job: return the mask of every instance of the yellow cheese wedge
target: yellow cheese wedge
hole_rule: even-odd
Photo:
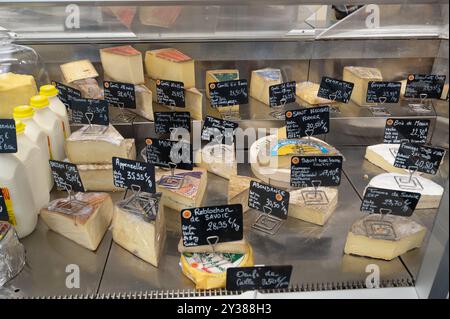
[[[182,6],[140,6],[139,9],[139,19],[142,25],[159,27],[168,28],[172,26],[176,21],[183,8]]]
[[[211,83],[227,81],[236,80],[240,79],[239,78],[239,71],[236,69],[221,69],[219,70],[210,70],[206,71],[205,87],[205,91],[208,99],[210,99],[211,98],[209,92],[209,86]]]
[[[30,75],[26,75],[11,73],[0,74],[0,118],[13,118],[13,109],[17,106],[24,105],[28,105],[29,101],[31,97],[38,94],[36,84],[34,78]]]
[[[116,81],[124,83],[137,84],[144,84],[144,75],[142,55],[139,51],[128,45],[123,46],[100,49],[100,56],[104,72]]]
[[[375,103],[369,103],[366,101],[368,86],[369,81],[382,81],[383,79],[382,75],[379,69],[374,68],[360,67],[348,66],[344,68],[343,80],[349,82],[354,83],[354,87],[351,99],[352,101],[361,106],[365,106],[372,105]]]
[[[63,64],[60,67],[64,79],[66,83],[71,83],[75,81],[98,77],[99,75],[95,68],[89,60],[78,60],[80,61],[75,61]]]
[[[313,188],[309,187],[296,190],[290,192],[289,211],[289,216],[295,218],[315,224],[323,226],[332,215],[336,208],[338,200],[338,191],[336,188],[322,187],[318,187],[317,191]]]
[[[120,188],[115,186],[113,182],[113,169],[112,164],[78,164],[77,168],[79,172],[82,183],[86,191],[97,191],[110,192],[123,191],[126,189]]]
[[[280,84],[283,82],[281,72],[279,69],[266,68],[266,69],[257,70],[253,71],[251,76],[250,91],[250,96],[258,100],[267,105],[269,105],[269,87],[273,85]]]
[[[259,179],[245,176],[234,175],[230,175],[229,179],[228,188],[228,204],[241,204],[243,208],[244,213],[249,210],[248,201],[249,194],[250,184],[252,180],[259,182]]]
[[[301,82],[297,84],[296,89],[296,95],[302,100],[307,103],[311,105],[315,105],[328,104],[335,103],[335,101],[328,100],[317,96],[319,91],[320,85],[312,82],[307,81],[305,82]]]

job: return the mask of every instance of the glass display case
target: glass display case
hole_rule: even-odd
[[[253,1],[216,0],[82,1],[0,1],[0,100],[2,96],[2,73],[32,74],[38,87],[51,83],[59,85],[60,97],[68,108],[72,135],[67,134],[65,151],[69,161],[77,165],[86,191],[107,191],[113,200],[109,209],[113,222],[102,230],[85,230],[88,236],[102,232],[98,246],[89,249],[70,237],[69,230],[41,211],[35,231],[20,240],[26,251],[26,264],[20,273],[0,288],[0,297],[125,298],[223,297],[242,298],[328,297],[373,298],[444,298],[448,296],[448,125],[449,113],[448,90],[448,2],[438,0],[388,1],[265,0]],[[102,162],[102,152],[111,153],[103,144],[84,148],[73,142],[75,133],[87,128],[73,120],[78,109],[71,102],[79,98],[107,100],[109,121],[123,141],[133,140],[132,159],[151,162],[149,148],[157,140],[174,138],[172,130],[162,130],[154,112],[190,112],[191,132],[188,136],[197,170],[204,170],[205,179],[195,186],[205,191],[179,203],[177,192],[161,186],[161,178],[181,175],[179,167],[171,170],[155,168],[157,189],[171,204],[160,205],[165,217],[142,225],[163,225],[149,231],[119,218],[123,200],[136,195],[136,190],[125,191],[114,185],[111,161]],[[195,268],[202,264],[205,273],[219,276],[225,269],[205,266],[216,258],[233,253],[239,243],[230,241],[231,251],[221,252],[216,243],[208,245],[213,251],[185,251],[179,241],[183,237],[182,219],[188,208],[242,204],[245,244],[252,247],[250,253],[237,249],[235,256],[252,255],[252,265],[292,265],[289,286],[246,292],[225,289],[225,279],[218,285],[200,285],[202,275],[193,274]],[[320,155],[338,155],[343,161],[338,184],[292,184],[294,158],[309,157],[307,147],[325,149]],[[367,204],[368,187],[422,194],[411,216],[401,217],[391,210],[384,218],[382,211],[362,211],[363,202]],[[237,123],[234,143],[218,148],[233,155],[231,163],[222,158],[211,164],[195,160],[197,156],[215,156],[207,141],[200,138],[204,124],[212,119]],[[279,220],[262,209],[249,208],[250,184],[254,182],[290,193],[289,217]],[[444,154],[436,172],[429,174],[412,164],[400,168],[394,165],[401,147],[432,147]],[[325,107],[329,118],[326,131],[314,131],[290,139],[284,127],[298,110],[314,110]],[[230,102],[232,90],[227,91],[228,104],[218,107],[212,95],[216,85],[225,81],[248,84],[244,90],[245,103]],[[427,123],[424,140],[417,145],[411,132],[386,142],[386,133],[394,123]],[[357,222],[371,217],[386,222],[395,235],[393,239],[358,233]],[[115,83],[129,84],[136,98],[134,109],[111,102],[110,86]],[[162,81],[182,82],[183,107],[163,102]],[[271,92],[274,86],[294,82],[295,89],[287,102],[285,94],[279,101]],[[336,86],[326,91],[326,78],[340,85],[351,84],[353,90],[346,101]],[[372,90],[372,100],[367,96],[371,85],[388,82],[399,90],[389,93]],[[288,150],[274,151],[271,139],[288,144]],[[140,250],[155,250],[157,257],[148,262]],[[68,197],[55,187],[50,194],[52,200]],[[157,232],[152,248],[147,247],[146,236],[153,231]],[[81,96],[69,98],[60,91],[69,87]],[[417,229],[426,231],[418,243],[413,243]],[[245,265],[225,258],[227,265]],[[401,187],[412,182],[417,182],[413,188]],[[357,247],[350,247],[352,233]],[[280,157],[289,157],[287,163],[281,163]],[[314,196],[311,204],[304,196]],[[279,161],[272,166],[272,156]],[[90,170],[98,174],[87,177]],[[378,210],[381,204],[372,202]]]

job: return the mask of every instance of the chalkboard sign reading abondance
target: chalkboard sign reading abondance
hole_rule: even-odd
[[[445,150],[440,148],[431,147],[415,144],[406,143],[402,143],[400,146],[395,159],[394,166],[397,167],[407,169],[418,169],[416,170],[423,173],[435,175],[437,172],[445,154]]]
[[[174,141],[163,139],[148,138],[145,140],[146,144],[146,152],[147,162],[156,166],[168,168],[175,168],[189,170],[193,170],[193,153],[191,144],[186,141]]]
[[[15,121],[12,119],[0,119],[0,153],[16,153],[18,149],[17,148],[17,143],[16,130]]]
[[[429,75],[417,74],[413,74],[408,76],[405,94],[405,98],[422,98],[424,97],[428,99],[439,99],[441,98],[446,79],[446,75]]]
[[[109,117],[108,102],[104,100],[90,99],[73,99],[71,104],[72,114],[72,122],[79,124],[89,124],[102,125],[106,126],[109,125]]]
[[[189,112],[154,112],[155,130],[156,134],[164,134],[171,133],[173,129],[181,128],[189,132],[191,131],[191,120]]]
[[[401,82],[392,82],[376,81],[372,81],[368,83],[368,88],[366,98],[366,103],[382,103],[380,104],[389,103],[393,104],[399,102],[400,98],[401,88]]]
[[[221,107],[225,107],[229,106],[247,104],[248,102],[248,83],[246,79],[242,80],[232,80],[228,81],[214,82],[209,84],[210,99],[212,108]]]
[[[156,85],[157,103],[168,106],[185,108],[185,94],[184,83],[175,81],[161,80],[157,80]]]
[[[213,245],[219,243],[242,240],[243,238],[243,213],[241,204],[236,204],[232,205],[216,206],[184,209],[181,212],[181,221],[183,245],[187,247],[205,245]]]
[[[275,85],[269,86],[269,105],[272,107],[282,106],[286,104],[292,103],[296,101],[296,82],[292,80],[291,82],[287,82]]]
[[[125,83],[108,81],[104,81],[104,99],[108,102],[110,106],[124,108],[129,108],[136,109],[136,99],[135,88],[134,84]]]
[[[58,189],[61,190],[65,190],[75,192],[85,192],[84,187],[82,183],[80,175],[76,165],[71,163],[51,160],[49,162],[53,178]]]
[[[277,217],[281,219],[287,219],[288,215],[289,201],[289,192],[272,186],[254,181],[251,181],[250,185],[248,203],[249,207],[270,215]]]
[[[353,83],[342,81],[328,77],[323,77],[320,85],[318,93],[318,97],[324,98],[330,100],[345,103],[349,102],[353,91],[354,85]]]
[[[330,129],[330,114],[328,106],[317,107],[297,110],[287,111],[285,114],[286,130],[287,138],[301,138],[307,136],[311,136],[323,134],[327,134]]]
[[[237,128],[238,124],[234,122],[212,117],[210,116],[206,116],[202,130],[201,140],[206,141],[214,141],[219,143],[224,144],[230,145],[234,143],[234,135]]]
[[[430,125],[430,120],[416,119],[396,119],[388,118],[386,122],[384,133],[384,143],[399,144],[406,140],[410,143],[417,144],[426,144]]]
[[[115,157],[112,158],[113,172],[113,177],[114,185],[121,188],[130,189],[136,188],[144,192],[152,193],[156,193],[155,180],[155,171],[154,166],[147,163],[131,160]]]
[[[342,156],[294,156],[291,160],[291,180],[290,185],[293,187],[309,187],[318,185],[321,186],[336,186],[340,185],[341,181],[342,166],[343,160]]]
[[[289,287],[292,270],[292,265],[287,265],[283,266],[266,266],[244,267],[235,267],[227,269],[226,282],[226,289],[231,291],[234,290],[253,290],[264,289],[262,290],[271,289],[284,289]]]
[[[368,187],[366,190],[361,207],[361,211],[365,212],[380,213],[384,212],[396,215],[407,217],[412,215],[420,199],[421,195],[420,193],[409,192],[389,189],[385,189],[372,187]]]

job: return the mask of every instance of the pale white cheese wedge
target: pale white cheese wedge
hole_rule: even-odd
[[[100,49],[100,56],[104,72],[119,82],[134,84],[136,85],[144,83],[144,73],[142,55],[139,51],[128,45],[115,47]]]
[[[343,80],[349,82],[354,83],[354,87],[351,98],[352,101],[361,106],[373,105],[375,103],[367,103],[367,94],[368,86],[369,82],[374,81],[384,81],[380,70],[375,68],[361,67],[352,66],[348,66],[344,68],[343,76]]]
[[[113,182],[113,169],[112,164],[78,164],[77,168],[79,172],[81,180],[86,191],[99,191],[110,192],[123,191],[126,189],[120,188],[115,186]]]
[[[328,104],[335,103],[335,101],[330,100],[319,97],[318,96],[320,85],[312,82],[307,81],[305,82],[301,82],[296,85],[296,95],[303,101],[311,105],[315,105]]]
[[[216,144],[214,145],[206,145],[203,149],[196,151],[196,165],[205,169],[210,172],[227,179],[229,179],[232,174],[237,175],[237,166],[236,157],[233,145]]]
[[[281,84],[283,80],[280,69],[267,68],[265,69],[252,71],[250,87],[250,96],[254,98],[267,105],[270,105],[269,98],[269,87],[273,85]]]
[[[259,182],[261,181],[256,178],[251,178],[251,177],[235,175],[234,174],[229,176],[228,191],[228,204],[241,204],[243,209],[243,214],[249,210],[248,201],[249,194],[250,184],[252,180]]]
[[[409,171],[407,169],[399,168],[394,166],[395,158],[399,148],[401,144],[378,144],[376,145],[371,145],[366,148],[365,159],[366,159],[373,164],[379,167],[388,172],[397,173],[401,174]]]

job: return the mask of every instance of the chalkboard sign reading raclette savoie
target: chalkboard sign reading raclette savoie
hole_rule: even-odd
[[[275,85],[269,86],[269,105],[272,107],[282,106],[286,104],[292,103],[296,101],[296,82],[292,80],[291,82],[287,82]]]
[[[193,170],[193,153],[191,144],[186,141],[174,141],[163,139],[148,138],[145,140],[146,144],[146,152],[147,162],[153,165],[161,167],[182,169],[189,170]]]
[[[338,155],[336,156],[294,156],[291,160],[291,170],[290,185],[294,187],[329,186],[340,186],[342,169],[343,157]]]
[[[201,138],[204,141],[215,141],[219,143],[224,144],[230,145],[234,143],[234,135],[237,128],[238,124],[234,122],[212,117],[210,116],[206,116],[202,129],[202,133]]]
[[[75,192],[85,192],[84,187],[82,183],[80,175],[76,165],[71,163],[51,160],[49,162],[53,178],[58,189],[61,190],[65,190]]]
[[[235,105],[248,104],[248,84],[247,80],[243,79],[244,80],[232,80],[228,81],[214,82],[209,84],[210,99],[212,108],[232,106]]]
[[[421,195],[420,193],[409,192],[389,189],[385,189],[372,187],[368,187],[365,192],[362,204],[360,210],[364,212],[379,213],[383,214],[385,212],[390,214],[408,217],[412,215],[420,199]]]
[[[320,85],[318,93],[318,97],[324,98],[330,100],[338,102],[347,103],[349,102],[354,88],[354,84],[349,82],[339,80],[328,77],[323,77]]]
[[[117,82],[108,81],[104,81],[104,99],[108,102],[110,106],[124,108],[129,108],[136,109],[136,99],[135,88],[134,84]]]
[[[289,287],[293,267],[290,265],[282,265],[278,266],[265,266],[243,267],[233,267],[227,269],[226,280],[226,289],[230,291],[237,290],[246,291],[244,290],[273,289],[285,289]]]
[[[163,80],[157,80],[156,85],[157,103],[168,106],[185,108],[185,94],[184,83],[175,81]]]
[[[126,189],[131,189],[136,188],[143,192],[152,193],[156,193],[155,180],[155,171],[154,166],[147,163],[131,160],[121,158],[113,157],[112,160],[113,172],[113,176],[114,186]]]
[[[73,99],[71,104],[72,116],[72,122],[79,124],[87,124],[102,125],[106,126],[109,125],[109,117],[108,102],[104,100],[90,99]]]
[[[12,119],[0,119],[0,153],[17,153],[18,150],[17,145],[17,141],[15,121]]]
[[[446,75],[429,75],[417,74],[413,74],[408,76],[405,93],[405,98],[420,98],[424,97],[428,99],[439,99],[441,98],[446,79]]]
[[[71,108],[71,104],[73,99],[78,98],[82,98],[82,95],[80,91],[71,87],[65,85],[55,81],[52,81],[52,85],[54,85],[58,90],[58,97],[61,101],[66,107],[67,108]]]
[[[368,84],[368,88],[366,96],[366,103],[380,103],[382,104],[387,103],[398,103],[400,99],[401,89],[401,82],[396,82],[374,81],[370,81]]]
[[[444,149],[431,147],[415,144],[406,143],[402,143],[399,148],[397,154],[395,158],[394,166],[400,168],[409,169],[416,168],[420,172],[434,175],[436,174],[443,159],[446,151]]]
[[[154,112],[155,130],[156,134],[164,134],[171,133],[172,130],[179,128],[187,130],[189,133],[191,130],[191,120],[189,112]]]
[[[234,241],[238,241],[243,239],[243,213],[241,204],[236,204],[232,205],[216,206],[183,209],[180,213],[181,217],[182,236],[183,246],[188,247],[206,245],[213,245],[219,243]]]
[[[384,143],[399,144],[406,140],[410,143],[417,144],[426,144],[430,125],[430,120],[416,119],[398,119],[388,118],[386,122],[384,133]]]
[[[301,138],[307,136],[311,136],[323,134],[327,134],[329,132],[330,122],[330,114],[328,106],[320,106],[311,108],[295,110],[285,112],[286,133],[288,139],[295,138]]]
[[[289,192],[272,186],[254,181],[251,181],[250,185],[248,203],[249,207],[270,215],[277,217],[281,219],[287,219],[288,215],[289,201],[290,196]]]

